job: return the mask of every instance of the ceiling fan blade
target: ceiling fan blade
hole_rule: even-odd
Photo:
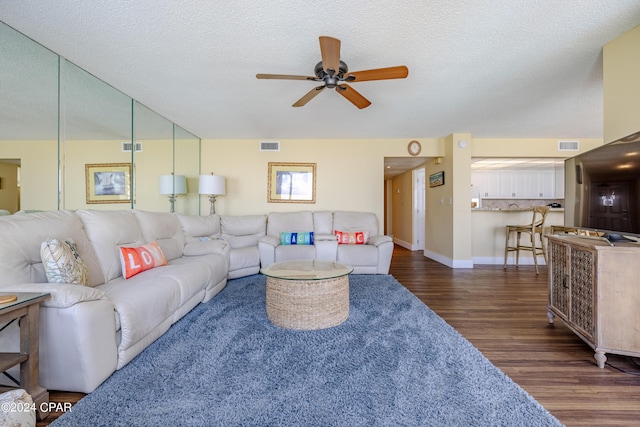
[[[308,76],[291,75],[273,74],[256,74],[256,78],[261,79],[274,79],[297,80],[304,80],[319,81],[320,79],[316,77]]]
[[[329,70],[333,70],[333,74],[337,74],[339,72],[340,60],[340,49],[341,43],[339,39],[326,36],[319,36],[323,68],[327,74],[332,74]]]
[[[319,86],[314,88],[306,94],[295,103],[291,106],[294,107],[299,107],[303,106],[316,96],[323,90],[324,90],[326,86],[322,85],[324,86]]]
[[[336,91],[343,96],[348,100],[354,104],[357,108],[362,109],[367,107],[372,103],[350,86],[346,85],[340,85],[336,87]]]
[[[347,81],[354,82],[377,80],[393,79],[406,78],[408,75],[408,68],[405,66],[394,66],[396,67],[391,67],[368,70],[347,73],[345,77]]]

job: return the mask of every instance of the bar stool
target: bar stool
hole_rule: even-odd
[[[532,252],[536,274],[539,274],[537,260],[537,256],[543,255],[546,263],[546,251],[543,239],[543,229],[547,214],[549,211],[549,206],[534,206],[532,222],[526,225],[506,225],[506,235],[504,261],[504,267],[506,270],[507,264],[508,252],[516,252],[516,260],[515,265],[518,266],[519,262],[519,254],[521,250]],[[523,233],[529,235],[530,240],[530,244],[521,244],[521,236]],[[516,233],[516,241],[514,247],[509,244],[512,233]],[[540,246],[536,245],[539,240]]]

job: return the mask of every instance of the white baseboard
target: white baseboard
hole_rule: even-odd
[[[504,257],[473,257],[473,264],[492,265],[504,265]],[[520,256],[519,261],[519,265],[534,265],[533,257]],[[507,260],[507,266],[511,265],[515,265],[515,258],[510,256]],[[538,265],[546,265],[545,261],[542,257],[538,257]]]
[[[424,250],[424,256],[451,268],[472,268],[476,265],[504,265],[504,257],[474,257],[470,260],[455,260],[437,253],[426,250]],[[519,260],[519,265],[534,266],[533,257],[521,256]],[[405,248],[413,251],[411,244],[394,238],[394,243]],[[507,260],[507,266],[511,265],[515,265],[515,258],[510,256]],[[547,265],[542,257],[538,257],[538,265]]]
[[[438,262],[451,268],[473,268],[473,260],[455,260],[437,253],[425,250],[424,252],[424,256]]]
[[[393,237],[393,240],[395,244],[409,250],[413,251],[417,250],[417,247],[416,247],[412,244],[409,242],[404,241]]]

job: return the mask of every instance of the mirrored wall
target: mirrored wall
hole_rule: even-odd
[[[11,213],[17,210],[96,209],[116,209],[131,208],[154,211],[170,211],[172,194],[161,194],[160,177],[170,175],[185,176],[187,187],[174,197],[175,213],[199,214],[200,206],[197,184],[200,167],[200,139],[89,73],[0,22],[0,119],[0,173],[14,174],[11,168],[3,168],[3,164],[16,165],[21,178],[15,189],[0,189],[0,210],[5,203]],[[3,202],[5,194],[9,199],[17,198],[17,203]]]

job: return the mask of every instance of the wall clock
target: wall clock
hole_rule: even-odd
[[[414,140],[408,144],[408,151],[410,155],[415,156],[421,153],[421,145],[418,141]]]

